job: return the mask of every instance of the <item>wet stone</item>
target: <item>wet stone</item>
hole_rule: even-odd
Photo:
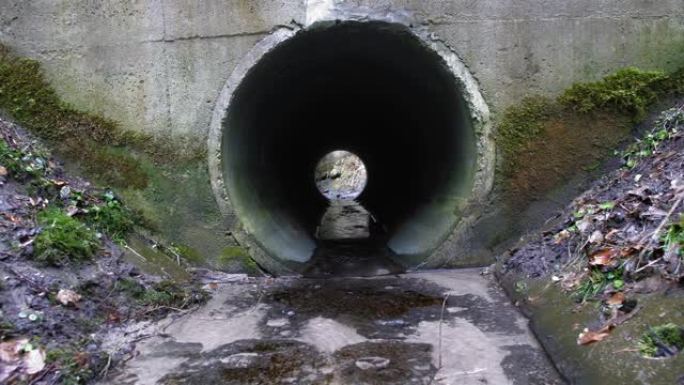
[[[377,369],[381,369],[385,368],[389,365],[390,361],[389,359],[382,357],[363,357],[358,359],[355,364],[358,368],[362,370]]]
[[[338,377],[343,384],[369,385],[374,384],[392,384],[401,385],[410,383],[421,384],[429,384],[437,370],[432,364],[432,348],[429,344],[409,343],[398,341],[384,341],[374,342],[370,341],[347,346],[339,350],[333,355],[336,360],[338,369]]]

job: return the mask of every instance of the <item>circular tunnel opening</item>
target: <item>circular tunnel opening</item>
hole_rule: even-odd
[[[355,154],[344,150],[335,150],[322,157],[317,163],[314,176],[315,183],[319,191],[324,197],[330,201],[341,200],[353,200],[359,197],[365,188],[368,179],[366,167],[361,158]]]
[[[247,71],[232,94],[222,122],[221,145],[221,168],[230,201],[244,228],[268,256],[296,270],[308,262],[321,242],[317,237],[318,225],[330,201],[319,192],[313,173],[322,157],[340,148],[356,154],[363,162],[369,176],[365,187],[355,199],[366,208],[384,228],[383,245],[392,251],[392,258],[405,267],[420,262],[445,240],[459,219],[458,209],[471,192],[476,162],[476,142],[470,115],[458,82],[443,57],[403,25],[383,22],[354,22],[350,21],[311,27],[300,31],[271,48]]]

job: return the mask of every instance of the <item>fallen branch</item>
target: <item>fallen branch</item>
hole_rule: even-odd
[[[439,326],[439,330],[438,335],[439,333],[438,348],[438,370],[442,368],[442,327],[444,316],[445,309],[447,301],[450,295],[448,294],[447,294],[444,299],[442,305]]]
[[[639,268],[643,260],[643,258],[648,249],[652,246],[653,242],[658,239],[658,235],[668,222],[670,218],[678,207],[684,197],[684,195],[680,192],[678,197],[666,215],[655,230],[649,235],[643,237],[637,246],[642,248],[638,258],[636,267]],[[642,244],[648,239],[646,246]]]
[[[128,245],[124,245],[125,248],[130,251],[135,255],[141,259],[142,261],[147,262],[147,259],[142,255],[135,250],[129,246]]]

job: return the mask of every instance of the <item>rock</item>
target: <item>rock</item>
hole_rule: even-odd
[[[356,360],[355,364],[359,369],[363,370],[376,369],[376,370],[385,368],[390,364],[390,359],[382,357],[374,356],[369,357],[363,357]]]
[[[285,326],[289,324],[289,320],[285,318],[279,318],[277,319],[271,319],[267,321],[267,326],[277,328]]]

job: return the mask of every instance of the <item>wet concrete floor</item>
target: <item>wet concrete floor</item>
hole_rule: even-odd
[[[193,384],[460,384],[528,385],[563,384],[528,328],[527,322],[509,302],[489,276],[483,276],[480,269],[430,271],[372,278],[304,279],[285,278],[271,279],[216,274],[206,280],[213,293],[212,300],[196,311],[174,315],[158,324],[135,331],[140,338],[133,358],[108,376],[104,384],[172,385]]]

